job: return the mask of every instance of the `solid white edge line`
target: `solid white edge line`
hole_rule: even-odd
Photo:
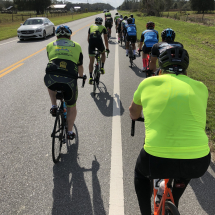
[[[19,41],[18,40],[15,40],[11,41],[1,44],[0,45],[4,45],[15,41]]]
[[[118,40],[115,46],[115,62],[114,83],[114,92],[113,90],[114,97],[113,108],[112,129],[112,137],[111,158],[110,183],[110,189],[109,210],[109,215],[124,215],[124,200],[123,179],[123,169],[122,150],[121,129],[120,103],[117,103],[120,101],[119,97],[120,99],[119,70],[119,65],[118,44]]]

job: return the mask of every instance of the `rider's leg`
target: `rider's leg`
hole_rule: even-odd
[[[68,107],[67,105],[67,116],[68,128],[68,132],[72,132],[72,130],[74,123],[77,113],[76,105],[72,107]]]
[[[102,67],[103,69],[104,65],[106,58],[105,51],[100,55],[102,55],[101,59],[102,63]]]
[[[56,97],[57,92],[53,91],[48,88],[48,90],[50,97],[52,105],[53,106],[57,106]]]
[[[133,49],[133,54],[136,55],[136,48],[135,43],[132,43]]]
[[[126,56],[128,56],[129,46],[129,41],[126,41]]]
[[[89,56],[90,61],[89,65],[89,69],[90,77],[92,77],[93,67],[95,57],[93,56]]]
[[[147,59],[147,54],[143,52],[142,54],[143,68],[144,69],[145,68],[146,70],[148,60]]]

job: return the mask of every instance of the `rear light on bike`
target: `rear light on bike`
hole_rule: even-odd
[[[185,184],[183,183],[176,183],[175,186],[177,188],[185,188]]]

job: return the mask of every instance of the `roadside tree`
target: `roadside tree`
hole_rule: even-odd
[[[190,0],[190,2],[192,10],[197,11],[200,13],[200,12],[205,13],[205,11],[209,11],[214,10],[214,0]]]

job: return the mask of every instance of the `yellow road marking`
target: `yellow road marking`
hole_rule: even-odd
[[[25,63],[20,63],[22,64],[19,64],[11,69],[0,75],[0,78],[14,70],[23,65]]]
[[[23,65],[23,63],[22,62],[33,56],[46,49],[46,47],[38,51],[23,59],[4,69],[0,71],[0,78],[12,71],[17,68]],[[73,33],[72,36],[74,35],[79,31],[86,27],[91,25],[92,23],[89,24],[81,28]],[[18,66],[15,65],[19,64]],[[22,64],[20,64],[21,62]],[[13,67],[15,68],[12,68]],[[11,68],[13,69],[10,69]],[[8,70],[9,69],[11,70]],[[5,72],[6,71],[8,72]],[[6,73],[3,73],[4,72]],[[4,74],[1,74],[2,73]]]

